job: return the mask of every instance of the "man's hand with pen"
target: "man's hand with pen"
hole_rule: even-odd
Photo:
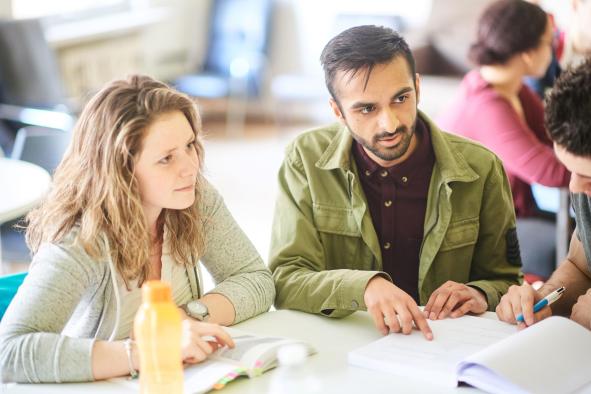
[[[532,325],[539,321],[553,315],[549,305],[561,297],[566,288],[563,287],[559,288],[544,296],[534,289],[529,284],[525,283],[520,286],[511,286],[506,294],[502,297],[500,302],[496,309],[497,317],[503,321],[514,324],[518,324],[519,328],[524,328]]]

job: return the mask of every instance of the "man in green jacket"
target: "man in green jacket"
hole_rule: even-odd
[[[339,123],[302,134],[286,149],[286,157],[279,173],[279,194],[275,211],[270,257],[277,292],[276,306],[341,318],[358,310],[368,309],[379,331],[410,333],[414,323],[429,340],[432,334],[425,318],[438,319],[493,310],[510,285],[521,283],[520,260],[511,193],[502,164],[494,154],[476,143],[442,132],[417,107],[420,91],[420,82],[408,44],[395,32],[385,27],[361,26],[346,30],[331,40],[324,49],[321,58],[331,99],[330,104]],[[422,314],[417,304],[426,305]]]

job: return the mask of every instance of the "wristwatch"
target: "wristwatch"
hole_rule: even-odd
[[[190,317],[195,319],[199,321],[207,321],[209,317],[209,313],[208,308],[205,304],[197,300],[192,300],[186,304],[181,307],[186,313]]]

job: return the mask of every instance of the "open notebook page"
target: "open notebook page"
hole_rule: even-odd
[[[419,331],[415,330],[410,335],[392,334],[350,352],[348,358],[350,364],[402,376],[423,379],[428,372],[431,383],[453,386],[457,385],[456,374],[456,365],[464,358],[516,332],[517,327],[495,320],[470,316],[464,316],[456,319],[447,319],[428,322],[433,332],[434,337],[433,341],[427,341]]]
[[[184,371],[184,393],[191,394],[205,393],[218,386],[222,388],[224,384],[240,375],[245,371],[238,366],[230,363],[209,359],[198,364],[186,367]],[[109,381],[128,387],[138,393],[140,388],[140,383],[139,379],[119,378],[113,378]]]
[[[225,363],[210,359],[203,362],[197,365],[186,367],[184,375],[185,382],[184,386],[185,388],[184,393],[203,393],[209,391],[225,378],[228,380],[232,380],[241,374],[245,372],[242,368]]]
[[[519,387],[523,392],[544,393],[569,393],[591,383],[591,331],[566,318],[554,316],[544,320],[469,357],[460,365],[458,373],[464,381],[491,392],[519,392]]]

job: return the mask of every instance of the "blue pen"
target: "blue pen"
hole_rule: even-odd
[[[564,286],[555,290],[539,301],[534,305],[533,312],[536,313],[542,309],[546,306],[551,304],[560,298],[565,290]],[[523,314],[519,314],[516,318],[517,322],[524,322]]]

